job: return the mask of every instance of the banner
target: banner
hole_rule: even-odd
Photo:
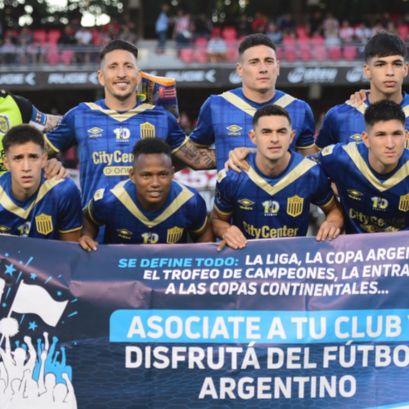
[[[117,409],[234,408],[409,408],[409,232],[341,236],[333,242],[318,242],[313,238],[250,241],[245,249],[236,252],[227,248],[217,253],[216,244],[156,245],[101,245],[96,252],[85,253],[77,244],[6,236],[0,236],[0,409],[43,408]]]

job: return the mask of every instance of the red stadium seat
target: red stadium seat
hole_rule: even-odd
[[[59,61],[59,56],[58,49],[57,45],[54,44],[49,46],[47,51],[46,58],[47,63],[53,65],[57,64]]]
[[[58,29],[53,29],[48,32],[47,40],[48,39],[48,44],[57,44],[59,39],[61,35],[61,31]]]
[[[43,46],[45,46],[45,45],[47,41],[47,34],[45,30],[43,29],[35,29],[33,33],[33,42],[39,44]]]
[[[330,46],[328,50],[329,58],[332,60],[340,60],[341,58],[341,48],[338,46]]]
[[[343,50],[343,57],[347,60],[352,61],[350,60],[355,60],[357,57],[357,50],[356,46],[352,45],[346,45]]]
[[[228,26],[224,28],[222,32],[222,36],[226,41],[230,41],[231,40],[236,41],[237,39],[237,32],[235,28],[230,26]]]
[[[208,59],[207,56],[207,45],[208,41],[206,37],[197,37],[195,41],[194,60],[200,63],[206,63]]]
[[[298,40],[299,55],[301,60],[303,61],[307,61],[311,60],[311,45],[309,39],[306,37]]]
[[[73,61],[74,55],[74,51],[70,50],[63,50],[60,55],[60,62],[61,62],[65,65],[70,65]]]
[[[314,59],[320,61],[326,60],[327,58],[327,50],[325,46],[323,45],[314,45],[312,51],[313,60]]]
[[[181,60],[186,63],[192,63],[193,61],[194,56],[193,49],[191,48],[182,48],[179,55]]]

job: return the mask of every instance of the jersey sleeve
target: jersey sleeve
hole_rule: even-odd
[[[207,213],[207,209],[205,201],[199,193],[196,191],[194,196],[191,200],[190,206],[191,212],[191,224],[190,231],[196,234],[200,233],[205,227],[207,223],[208,218]]]
[[[84,209],[84,213],[97,225],[105,225],[109,217],[110,210],[109,201],[109,197],[110,193],[108,188],[102,188],[97,190],[94,194],[93,198],[88,202]]]
[[[46,134],[45,138],[47,143],[54,152],[64,151],[76,144],[75,129],[75,115],[82,115],[78,108],[73,108],[64,115],[62,119],[60,124],[54,129]]]
[[[195,143],[199,145],[208,146],[212,145],[215,141],[215,137],[213,127],[211,115],[211,97],[209,97],[202,106],[200,110],[196,126],[190,135],[190,139]]]
[[[296,147],[302,149],[308,148],[314,145],[315,123],[313,113],[311,108],[308,104],[304,102],[304,110],[305,114],[304,117],[303,126],[300,132],[296,142]]]
[[[59,214],[58,218],[59,222],[58,227],[58,231],[61,233],[66,233],[72,231],[79,230],[82,226],[82,217],[81,202],[80,191],[71,179],[67,179],[63,182],[64,186],[59,196]]]
[[[327,112],[325,116],[320,130],[315,142],[317,146],[321,149],[325,147],[338,142],[337,131],[337,118],[336,113],[334,108],[333,108]]]
[[[218,172],[217,179],[214,206],[215,208],[220,214],[228,216],[232,214],[234,209],[234,194],[235,186],[238,187],[238,181],[235,181],[233,175],[232,171],[227,171],[224,169]]]
[[[316,172],[315,177],[315,191],[312,197],[311,202],[321,207],[324,207],[330,203],[335,197],[333,192],[331,188],[330,182],[327,176],[321,167],[317,165],[314,170]]]
[[[187,138],[184,132],[178,123],[174,115],[169,112],[170,111],[165,111],[167,115],[168,121],[168,129],[169,131],[166,140],[172,151],[173,152],[177,151],[185,142]]]

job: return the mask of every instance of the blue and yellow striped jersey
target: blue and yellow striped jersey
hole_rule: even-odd
[[[11,189],[11,176],[8,171],[0,177],[0,233],[48,239],[59,239],[59,233],[66,233],[77,230],[82,229],[82,217],[80,193],[74,182],[70,179],[50,180],[43,179],[39,188],[33,196],[25,201],[20,201],[13,197]]]
[[[196,190],[182,185],[173,180],[170,191],[165,203],[161,208],[155,211],[148,211],[143,208],[138,199],[135,184],[129,179],[118,184],[112,189],[101,189],[96,191],[93,198],[88,204],[85,210],[90,218],[98,225],[105,225],[105,232],[104,243],[125,243],[142,244],[171,243],[182,243],[187,241],[189,233],[200,233],[205,227],[207,223],[207,213],[205,201]]]
[[[252,119],[256,110],[266,105],[276,104],[288,110],[296,135],[290,148],[310,148],[314,143],[314,119],[310,106],[304,101],[291,96],[277,89],[274,97],[268,102],[261,104],[252,101],[245,97],[241,87],[216,95],[210,96],[201,107],[196,128],[191,132],[190,139],[198,145],[209,146],[215,143],[217,163],[217,169],[221,170],[229,156],[230,151],[238,147],[255,147],[247,135],[252,128]]]
[[[271,178],[262,174],[257,168],[254,154],[248,155],[249,170],[238,173],[231,170],[227,171],[223,170],[219,172],[215,200],[215,207],[218,212],[231,217],[231,223],[239,228],[247,238],[254,239],[305,236],[308,228],[310,202],[323,207],[327,206],[335,199],[331,190],[328,179],[317,163],[297,153],[292,153],[289,165],[285,171],[277,177]]]

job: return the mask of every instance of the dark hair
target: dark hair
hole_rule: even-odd
[[[164,154],[171,158],[171,150],[169,146],[166,142],[159,138],[152,137],[150,138],[146,138],[141,140],[136,143],[134,147],[132,152],[134,156],[134,161],[140,154]]]
[[[258,109],[254,115],[252,122],[253,127],[257,125],[259,118],[265,116],[283,116],[287,118],[289,122],[290,126],[291,124],[291,119],[287,111],[283,108],[277,105],[267,105],[263,107],[259,109]]]
[[[24,144],[28,142],[32,142],[40,146],[45,151],[45,142],[44,137],[42,132],[36,128],[27,124],[23,124],[12,127],[4,136],[3,139],[3,146],[5,153],[9,150],[11,146],[16,145],[20,145]]]
[[[382,121],[397,120],[404,125],[406,120],[405,115],[400,105],[392,101],[388,100],[382,100],[370,105],[366,110],[364,115],[365,121],[366,126],[372,126],[376,123]]]
[[[377,56],[380,57],[385,57],[395,55],[402,56],[405,60],[407,53],[407,49],[405,44],[400,37],[394,34],[387,32],[381,32],[374,35],[367,43],[364,50],[364,55],[366,63],[370,59]]]
[[[138,55],[138,48],[131,43],[123,40],[114,40],[110,42],[101,50],[100,55],[100,60],[102,61],[107,53],[111,52],[115,50],[123,50],[128,51],[133,54],[137,59]]]
[[[257,34],[251,34],[245,37],[243,41],[240,43],[239,48],[239,55],[242,55],[247,49],[255,46],[264,45],[273,49],[273,50],[277,50],[274,44],[268,36],[264,34],[260,33],[255,33]]]

